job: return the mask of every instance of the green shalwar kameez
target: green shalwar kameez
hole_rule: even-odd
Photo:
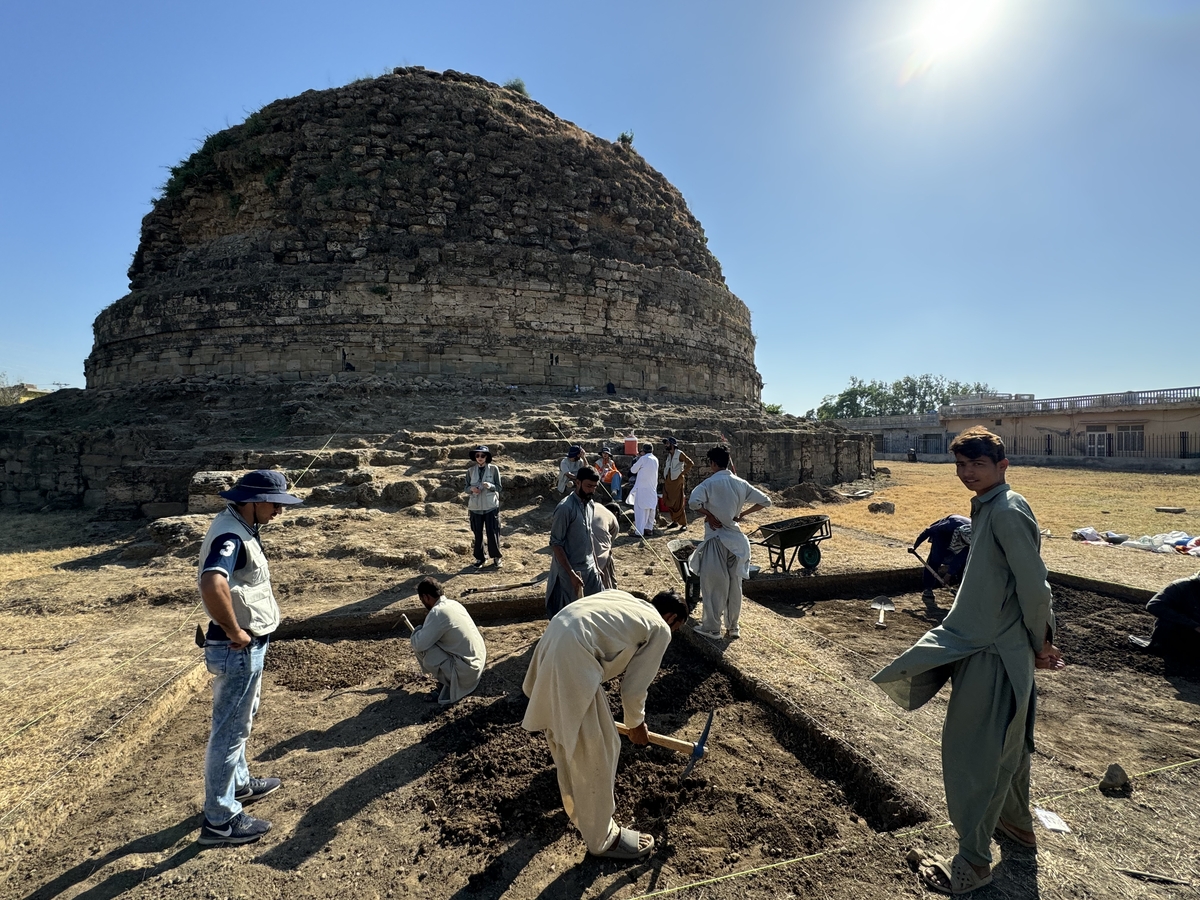
[[[971,501],[973,543],[956,601],[943,622],[872,678],[896,702],[909,711],[921,707],[949,680],[952,688],[942,735],[942,768],[949,816],[960,836],[959,853],[976,866],[991,865],[991,836],[999,818],[1020,829],[1033,829],[1029,803],[1030,757],[1035,716],[1034,657],[1054,627],[1051,593],[1040,551],[1040,532],[1035,518],[1024,498],[1003,483]]]

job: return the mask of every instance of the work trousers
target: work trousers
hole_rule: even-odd
[[[945,792],[950,819],[959,834],[959,853],[970,863],[980,866],[992,864],[991,841],[998,818],[1021,830],[1033,830],[1030,803],[1030,751],[1027,741],[1027,723],[1034,714],[1033,694],[1018,703],[1000,655],[982,650],[954,663],[951,678],[952,688],[942,735],[942,761]]]
[[[737,630],[742,600],[741,560],[727,549],[718,539],[711,538],[702,545],[699,569],[700,588],[703,606],[702,629],[711,633],[720,634],[723,622],[726,632]]]
[[[469,516],[474,538],[473,550],[475,561],[484,562],[483,541],[485,529],[487,538],[488,554],[492,559],[497,560],[502,559],[499,544],[499,508],[485,512],[470,511]]]
[[[684,485],[685,479],[682,475],[677,479],[667,478],[664,482],[663,496],[668,507],[670,517],[675,524],[682,527],[686,527],[688,523],[686,512],[686,506],[684,494]]]
[[[231,649],[229,641],[206,641],[204,651],[206,666],[213,677],[213,703],[211,732],[205,755],[205,791],[204,814],[209,823],[220,827],[242,811],[242,804],[234,798],[237,788],[249,784],[250,776],[246,759],[245,748],[260,701],[262,673],[268,642],[267,637],[255,637],[249,646],[240,650]]]
[[[608,848],[619,831],[612,817],[615,810],[614,782],[620,750],[620,740],[602,687],[593,698],[581,724],[574,751],[570,756],[549,729],[545,733],[555,766],[564,808],[570,820],[579,831],[590,852],[599,853]]]

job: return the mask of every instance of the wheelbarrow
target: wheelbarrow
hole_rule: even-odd
[[[818,566],[821,559],[819,543],[832,537],[830,520],[828,515],[813,515],[794,518],[764,525],[755,530],[763,539],[753,542],[767,548],[772,571],[781,570],[788,573],[798,557],[802,566],[810,572]]]
[[[677,566],[681,578],[685,586],[685,600],[690,610],[701,601],[699,577],[689,570],[688,561],[700,542],[695,540],[676,539],[668,542],[667,546]]]

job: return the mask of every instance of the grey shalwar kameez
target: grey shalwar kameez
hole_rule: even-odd
[[[428,612],[422,625],[416,628],[410,639],[414,653],[423,671],[435,678],[441,687],[438,699],[440,705],[449,705],[470,694],[478,685],[486,663],[486,649],[483,639],[466,609],[457,601],[442,597]]]
[[[549,546],[562,548],[572,569],[584,580],[583,592],[586,597],[604,589],[594,558],[592,531],[594,513],[591,501],[583,502],[575,491],[558,503],[553,516]],[[547,617],[552,617],[565,606],[577,599],[571,579],[552,551],[550,572],[546,592]]]
[[[942,735],[942,768],[949,816],[959,834],[959,853],[974,866],[991,865],[991,837],[999,818],[1023,831],[1033,829],[1029,803],[1030,758],[1035,716],[1034,659],[1054,627],[1051,592],[1040,552],[1040,532],[1035,518],[1024,498],[1002,483],[972,501],[972,543],[962,583],[954,603],[944,621],[872,678],[896,702],[909,711],[921,707],[949,680],[952,688]]]

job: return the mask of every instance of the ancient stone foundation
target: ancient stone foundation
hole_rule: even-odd
[[[146,385],[137,390],[62,391],[21,406],[0,409],[0,505],[7,509],[89,508],[108,518],[153,518],[214,509],[216,494],[238,473],[261,467],[281,468],[311,503],[400,508],[427,502],[462,502],[461,482],[471,446],[486,441],[504,466],[508,502],[553,501],[558,462],[570,443],[581,442],[594,457],[606,442],[621,451],[621,437],[632,430],[662,453],[661,436],[672,434],[697,464],[688,482],[688,490],[708,475],[702,454],[717,443],[730,447],[739,475],[780,491],[803,481],[826,485],[857,479],[872,472],[872,437],[739,406],[667,405],[645,398],[539,396],[520,391],[498,398],[465,388],[400,386],[385,379],[351,373],[318,385],[231,376],[212,382]]]
[[[680,193],[630,147],[594,137],[517,93],[469,75],[413,69],[272,103],[239,125],[210,137],[196,154],[173,170],[164,194],[144,221],[142,239],[130,271],[131,291],[95,319],[95,346],[85,365],[88,388],[122,386],[171,377],[267,374],[302,381],[344,372],[408,377],[467,377],[502,385],[647,391],[685,398],[758,402],[761,388],[747,307],[725,287],[720,267]]]

